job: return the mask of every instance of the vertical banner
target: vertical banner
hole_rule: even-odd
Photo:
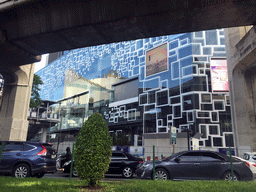
[[[211,58],[210,65],[211,63],[211,74],[212,90],[213,92],[218,91],[218,92],[222,91],[225,92],[229,91],[228,73],[227,68],[227,60],[224,58]]]

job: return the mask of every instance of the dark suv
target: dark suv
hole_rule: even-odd
[[[56,150],[51,147],[53,145],[46,143],[35,142],[17,141],[0,141],[0,152],[1,150],[2,142],[4,142],[4,147],[0,164],[0,173],[6,173],[10,174],[14,177],[21,178],[30,177],[30,176],[39,178],[43,177],[45,173],[56,173]]]

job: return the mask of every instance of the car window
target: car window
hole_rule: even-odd
[[[249,160],[250,156],[249,154],[244,154],[244,157],[242,157],[246,160]]]
[[[221,161],[225,159],[222,158],[218,155],[214,153],[207,152],[203,152],[202,155],[202,161]]]
[[[29,144],[24,144],[24,150],[27,151],[34,149],[35,147]]]
[[[252,159],[255,160],[256,160],[256,155],[252,156]]]
[[[196,161],[201,161],[201,153],[191,152],[187,152],[189,153],[186,153],[182,155],[179,157],[181,162]]]
[[[110,158],[128,158],[122,153],[112,153],[112,157]]]
[[[7,142],[6,144],[5,142],[4,150],[2,151],[6,152],[19,151],[23,151],[24,149],[23,143],[11,143]]]

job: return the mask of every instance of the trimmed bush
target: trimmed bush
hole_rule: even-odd
[[[92,187],[100,180],[104,178],[104,175],[108,170],[112,152],[111,147],[112,149],[112,141],[110,135],[108,131],[108,127],[105,121],[102,116],[98,113],[94,113],[94,114],[90,116],[83,126],[79,132],[78,136],[75,143],[75,167],[78,173],[79,178],[87,181]]]

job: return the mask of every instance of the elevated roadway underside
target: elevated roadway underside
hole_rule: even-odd
[[[255,12],[256,10],[256,1],[250,0],[156,0],[152,1],[144,0],[86,0],[81,1],[77,0],[17,0],[13,1],[3,0],[0,6],[0,56],[1,68],[5,68],[5,66],[17,66],[34,62],[40,60],[41,54],[97,45],[164,35],[195,31],[249,25],[256,24]]]

